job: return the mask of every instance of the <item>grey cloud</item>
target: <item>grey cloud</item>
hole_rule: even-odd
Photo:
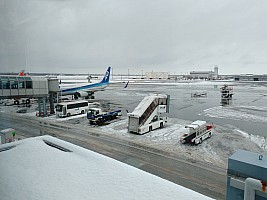
[[[35,1],[31,0],[1,0],[2,9],[0,20],[0,71],[17,71],[25,67],[26,71],[69,72],[85,73],[89,71],[100,74],[107,65],[114,66],[114,73],[127,73],[128,68],[141,68],[145,71],[165,71],[188,72],[192,70],[211,70],[214,65],[218,65],[221,73],[267,73],[265,65],[266,64],[267,42],[266,12],[267,2],[263,0],[256,1],[242,0],[233,1],[229,0],[222,1],[218,0],[183,0],[175,1],[153,0],[141,1],[119,0],[109,1],[101,0],[97,1],[75,0],[58,1],[46,0]]]

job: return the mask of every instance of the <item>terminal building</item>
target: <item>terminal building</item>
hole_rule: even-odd
[[[199,79],[205,79],[218,78],[218,66],[215,66],[214,69],[214,71],[191,71],[190,74],[190,78]]]
[[[169,72],[155,72],[151,71],[153,72],[146,72],[145,75],[147,79],[168,79],[169,75]]]
[[[266,73],[265,75],[256,75],[250,74],[247,74],[243,75],[235,75],[234,78],[235,81],[267,81],[267,77]]]

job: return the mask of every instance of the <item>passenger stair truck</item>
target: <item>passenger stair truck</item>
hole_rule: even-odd
[[[167,117],[164,117],[160,115],[163,113],[169,113],[170,95],[159,94],[156,94],[145,97],[134,110],[132,113],[128,113],[128,132],[131,132],[139,134],[143,134],[158,128],[162,128],[165,124],[167,121]]]

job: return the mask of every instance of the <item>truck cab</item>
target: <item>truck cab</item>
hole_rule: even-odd
[[[87,113],[87,117],[91,117],[96,116],[102,114],[102,110],[99,108],[90,108]]]

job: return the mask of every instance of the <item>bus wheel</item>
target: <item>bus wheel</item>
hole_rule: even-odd
[[[30,99],[26,99],[26,104],[30,104]]]
[[[67,117],[70,117],[70,113],[69,114],[68,112]]]
[[[152,126],[149,127],[149,132],[153,131],[152,130]]]
[[[160,123],[160,128],[163,128],[163,122]]]
[[[14,100],[14,105],[19,105],[19,101],[17,99],[15,102]]]
[[[208,137],[211,138],[211,134],[210,132]]]
[[[83,111],[82,109],[81,114],[84,114],[84,110]]]

